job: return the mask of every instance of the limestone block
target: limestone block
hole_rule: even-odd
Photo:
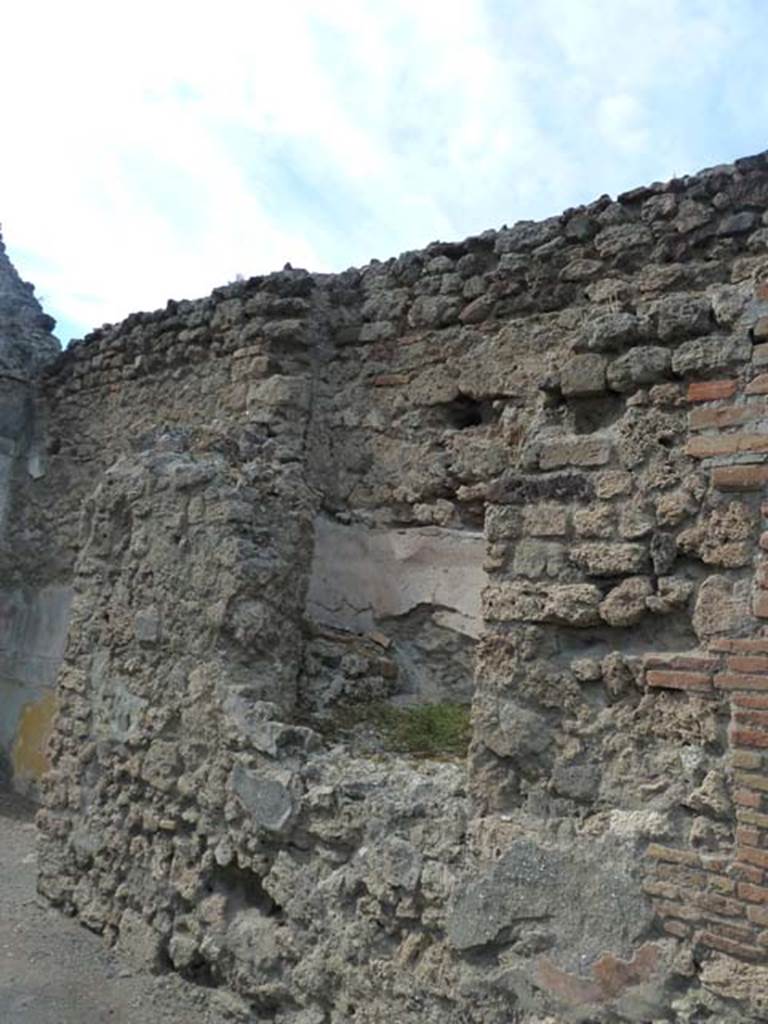
[[[553,503],[529,505],[523,511],[523,531],[533,537],[563,536],[567,533],[568,525],[568,510],[565,506]]]
[[[595,543],[576,544],[570,551],[570,560],[591,575],[606,576],[636,574],[646,568],[648,561],[648,553],[645,546],[637,543]]]
[[[646,577],[632,577],[625,580],[610,591],[600,606],[601,617],[610,625],[616,627],[626,627],[636,624],[646,612],[646,600],[652,593],[651,581]]]
[[[600,621],[599,606],[602,596],[599,588],[588,584],[570,584],[539,586],[518,582],[489,585],[483,593],[483,603],[485,618],[490,621],[550,622],[578,626],[587,626],[596,624]]]
[[[560,438],[543,442],[540,449],[539,464],[542,470],[554,469],[569,465],[588,467],[601,466],[610,461],[612,449],[610,439],[601,437],[565,436]]]

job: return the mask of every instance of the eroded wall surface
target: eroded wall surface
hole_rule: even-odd
[[[51,465],[28,499],[41,532],[55,487],[55,552],[70,572],[74,596],[41,829],[41,891],[133,955],[219,990],[226,1011],[287,1024],[604,1021],[762,1021],[768,968],[767,791],[768,608],[763,587],[768,308],[768,162],[761,156],[567,212],[330,277],[286,270],[96,332],[67,352],[45,379]],[[393,751],[379,727],[384,708],[455,708],[472,701],[469,759]]]
[[[9,262],[0,237],[0,779],[25,792],[33,792],[47,765],[45,750],[55,707],[54,685],[66,637],[69,594],[31,523],[29,487],[46,474],[45,411],[39,399],[37,382],[44,367],[58,354],[59,345],[50,334],[54,322],[43,313],[31,287],[20,279]]]

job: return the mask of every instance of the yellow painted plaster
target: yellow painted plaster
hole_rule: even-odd
[[[19,720],[19,724],[11,754],[15,782],[38,782],[49,768],[49,761],[47,753],[47,742],[52,730],[54,716],[57,709],[57,700],[55,692],[51,690],[38,700],[27,704],[23,707]]]

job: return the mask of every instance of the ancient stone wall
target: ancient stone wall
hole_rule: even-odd
[[[763,794],[768,644],[762,566],[768,262],[768,160],[761,156],[568,212],[329,277],[287,270],[103,329],[68,350],[44,379],[50,461],[46,477],[29,485],[28,517],[75,591],[41,826],[41,890],[133,955],[219,990],[222,1008],[283,1024],[539,1021],[761,1020],[768,971]],[[469,758],[453,743],[472,702]],[[404,744],[401,729],[416,722],[423,732]]]
[[[25,791],[34,785],[46,767],[44,750],[51,724],[54,704],[53,688],[66,637],[69,593],[46,554],[39,534],[30,526],[28,497],[31,486],[45,475],[47,458],[45,447],[45,409],[39,398],[37,380],[44,367],[58,354],[59,345],[50,334],[54,322],[43,313],[31,286],[21,280],[9,262],[0,237],[0,709],[0,781],[13,777],[16,787]]]

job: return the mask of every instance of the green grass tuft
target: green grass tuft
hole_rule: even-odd
[[[366,708],[367,712],[361,719],[368,722],[378,730],[388,750],[421,757],[466,756],[470,736],[470,710],[468,706],[452,703],[398,706],[379,703]]]

